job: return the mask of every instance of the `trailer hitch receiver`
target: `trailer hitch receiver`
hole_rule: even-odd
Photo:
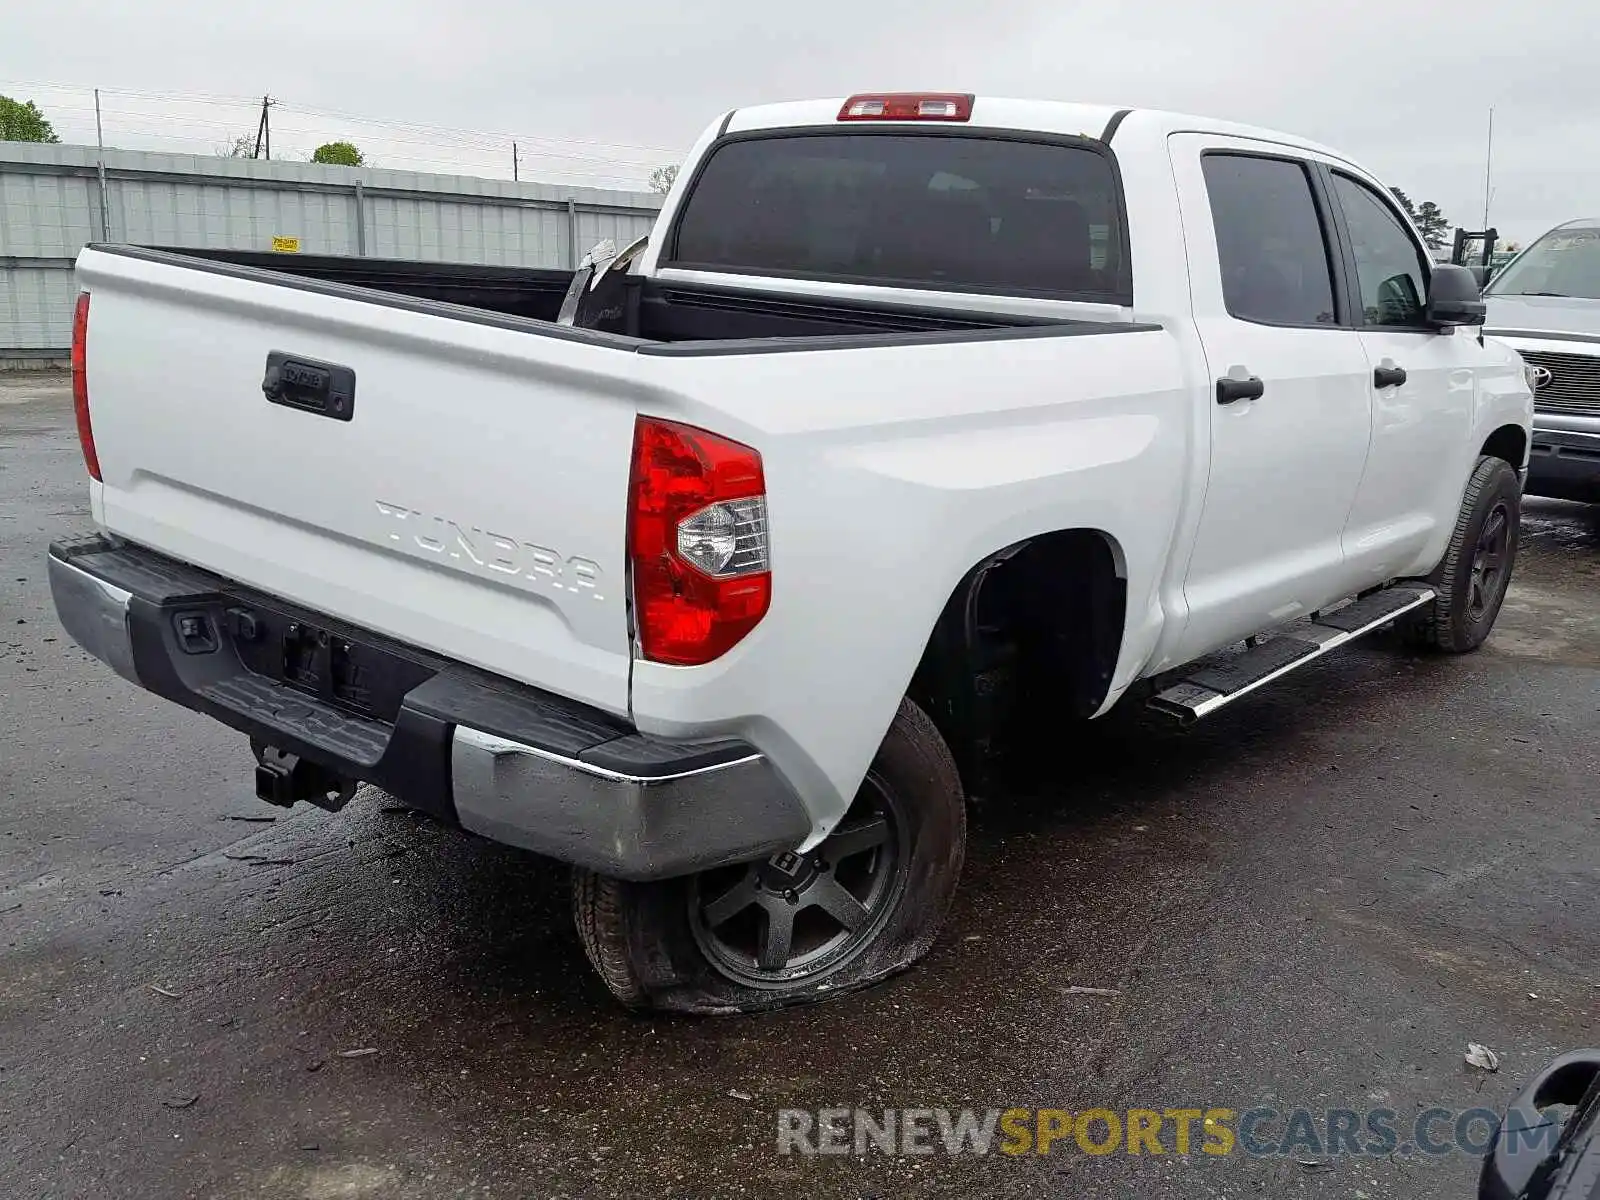
[[[343,776],[293,753],[274,747],[252,742],[252,748],[258,761],[255,770],[256,791],[259,799],[287,809],[303,799],[329,811],[338,811],[353,797],[357,784],[356,780]]]

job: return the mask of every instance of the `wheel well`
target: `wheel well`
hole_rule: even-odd
[[[1065,722],[1090,717],[1106,699],[1122,642],[1126,601],[1125,560],[1116,541],[1097,529],[1070,529],[1042,534],[988,556],[965,575],[946,603],[914,675],[910,693],[934,721],[953,752],[969,793],[983,794],[991,765],[1027,748]]]
[[[1500,458],[1509,463],[1515,470],[1521,470],[1526,462],[1528,443],[1526,431],[1519,426],[1507,425],[1495,430],[1484,443],[1481,453],[1486,456]]]

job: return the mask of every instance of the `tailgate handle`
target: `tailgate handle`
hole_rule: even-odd
[[[353,419],[355,376],[352,369],[278,351],[268,353],[261,391],[269,402],[342,421]]]

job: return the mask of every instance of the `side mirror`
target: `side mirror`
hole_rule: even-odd
[[[1467,268],[1472,275],[1480,290],[1487,285],[1492,274],[1492,268],[1486,265],[1474,265]]]
[[[1479,283],[1471,269],[1462,266],[1446,264],[1435,267],[1432,273],[1426,307],[1426,318],[1429,324],[1439,328],[1482,325],[1485,321],[1486,307],[1482,299]]]

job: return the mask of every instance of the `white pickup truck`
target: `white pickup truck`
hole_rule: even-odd
[[[1521,361],[1481,332],[1483,304],[1465,267],[1436,267],[1380,182],[1337,152],[1275,132],[1171,114],[944,94],[880,94],[740,109],[714,122],[694,148],[646,246],[596,272],[574,273],[96,246],[80,255],[73,388],[96,532],[50,547],[50,580],[64,627],[130,681],[248,734],[263,799],[340,807],[363,780],[465,829],[572,864],[579,934],[607,986],[628,1005],[720,1013],[793,1003],[870,984],[920,958],[938,931],[964,859],[965,805],[1010,758],[1125,699],[1200,718],[1369,631],[1398,622],[1412,640],[1457,653],[1478,647],[1495,621],[1514,562],[1532,407]]]

